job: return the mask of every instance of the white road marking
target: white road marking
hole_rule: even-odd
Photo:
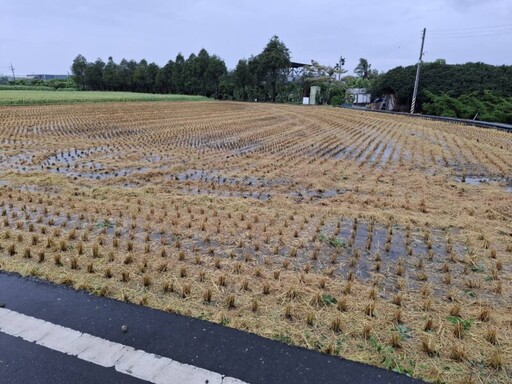
[[[0,307],[0,332],[26,340],[53,350],[61,352],[104,367],[114,367],[119,372],[156,384],[179,384],[183,383],[198,384],[248,384],[243,381],[188,364],[184,364],[165,357],[153,354],[118,343],[113,342],[39,319]]]

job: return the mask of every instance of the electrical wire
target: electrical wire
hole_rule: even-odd
[[[512,35],[512,31],[504,33],[493,33],[483,34],[463,35],[433,35],[429,36],[430,38],[437,39],[446,39],[471,38],[490,37],[499,36],[503,36]]]
[[[430,32],[453,32],[453,31],[457,32],[477,30],[488,29],[489,29],[512,28],[512,24],[503,24],[505,25],[488,26],[472,27],[460,28],[440,29],[429,29]]]
[[[512,23],[507,25],[488,26],[482,27],[469,27],[463,28],[441,29],[437,29],[429,30],[429,37],[438,38],[466,38],[509,35],[512,34]]]
[[[431,39],[467,39],[467,38],[471,39],[483,37],[497,37],[501,36],[512,35],[512,31],[511,33],[505,34],[489,34],[485,35],[459,36],[430,36]]]
[[[368,56],[373,58],[377,57],[381,57],[397,50],[409,45],[414,42],[417,41],[418,37],[416,36],[411,36],[407,38],[399,41],[379,50]]]

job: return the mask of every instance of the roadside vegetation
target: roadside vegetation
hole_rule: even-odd
[[[458,97],[453,97],[448,93],[438,95],[425,91],[429,101],[423,103],[423,109],[424,113],[432,115],[470,119],[477,118],[478,120],[499,122],[512,124],[512,97],[503,97],[497,96],[490,91],[485,91],[481,93],[475,92],[471,94],[464,94]]]
[[[482,63],[471,63],[451,65],[441,59],[436,61],[422,64],[420,86],[418,96],[418,104],[421,112],[434,115],[472,119],[476,116],[477,120],[493,121],[512,124],[512,115],[510,111],[512,103],[512,66],[495,66]],[[409,111],[416,70],[415,65],[405,67],[398,67],[377,76],[371,88],[373,96],[382,96],[386,94],[395,94],[401,107],[405,111]]]
[[[64,90],[71,91],[76,90],[76,85],[72,78],[69,78],[65,80],[59,79],[46,80],[32,79],[18,79],[14,81],[9,81],[7,77],[3,76],[4,77],[0,77],[0,91],[7,90],[44,90],[48,91],[57,90]]]

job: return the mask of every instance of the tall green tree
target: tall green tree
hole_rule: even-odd
[[[219,78],[219,84],[218,99],[227,100],[233,100],[235,93],[235,87],[234,82],[233,71],[230,71]]]
[[[103,77],[104,72],[105,64],[101,58],[99,58],[93,63],[88,63],[85,71],[86,85],[86,89],[98,91],[104,90]]]
[[[183,71],[184,85],[184,94],[199,94],[201,87],[199,64],[197,57],[194,53],[191,53],[185,62]]]
[[[247,101],[249,96],[249,88],[254,85],[251,80],[249,69],[248,61],[245,59],[240,59],[237,64],[234,70],[232,75],[233,79],[234,93],[234,97],[238,100],[242,100]]]
[[[106,90],[115,91],[119,90],[120,86],[119,71],[118,65],[114,61],[112,57],[109,57],[104,69],[103,74],[103,80],[104,86]]]
[[[72,76],[77,88],[80,90],[86,90],[86,71],[88,64],[86,59],[83,55],[79,54],[73,61],[71,68]]]
[[[199,52],[195,59],[194,68],[194,74],[197,78],[198,88],[198,93],[202,95],[206,95],[210,92],[209,85],[209,81],[207,72],[210,61],[210,56],[208,52],[203,47]]]
[[[287,71],[290,67],[290,51],[283,42],[279,40],[278,36],[274,35],[267,44],[262,53],[258,57],[261,70],[264,73],[267,91],[270,93],[270,99],[275,103],[278,93],[279,86],[284,83],[286,79]]]
[[[219,57],[215,55],[211,55],[209,59],[204,78],[206,79],[206,93],[203,95],[210,97],[212,96],[217,99],[220,98],[220,84],[221,78],[227,74],[227,69],[224,61]]]
[[[137,63],[133,60],[129,61],[125,59],[122,59],[119,65],[120,90],[125,91],[134,91],[133,82],[133,75],[137,67]]]
[[[180,52],[175,59],[174,69],[172,75],[172,83],[176,88],[175,92],[180,94],[185,92],[185,60],[183,55]]]
[[[155,79],[155,85],[157,92],[162,93],[171,93],[175,92],[175,85],[173,82],[173,76],[175,64],[173,60],[169,60],[167,64],[164,67],[160,68]]]
[[[158,65],[156,63],[152,62],[147,66],[146,87],[146,92],[156,93],[156,78],[160,69]]]
[[[134,91],[139,92],[148,92],[148,64],[146,60],[142,59],[138,64],[132,75]]]
[[[256,56],[251,56],[248,60],[248,85],[248,96],[249,100],[264,100],[268,99],[267,94],[266,88],[267,83],[265,78],[266,76],[265,70],[261,64],[260,55]]]

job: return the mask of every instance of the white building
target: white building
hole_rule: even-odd
[[[348,88],[346,91],[346,99],[347,103],[351,103],[355,105],[368,104],[371,102],[371,94],[367,92],[368,91],[364,88]]]

